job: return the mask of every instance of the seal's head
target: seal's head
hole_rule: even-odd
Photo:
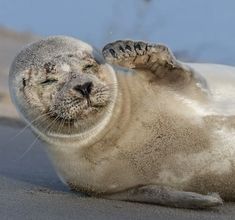
[[[76,39],[67,37],[57,36],[41,40],[26,47],[17,55],[11,67],[9,81],[9,85],[12,98],[25,120],[31,123],[34,130],[48,137],[75,137],[92,129],[107,119],[107,114],[113,109],[116,92],[116,77],[112,67],[106,64],[102,56],[99,52],[89,45]]]

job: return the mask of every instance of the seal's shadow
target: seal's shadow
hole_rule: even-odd
[[[61,182],[54,169],[44,150],[43,142],[38,141],[36,142],[31,149],[29,149],[30,145],[35,141],[35,137],[29,129],[27,129],[18,136],[15,135],[19,133],[20,129],[12,128],[8,126],[0,126],[0,176],[9,178],[16,181],[20,181],[37,187],[43,187],[47,188],[51,190],[62,191],[69,191],[68,187]]]

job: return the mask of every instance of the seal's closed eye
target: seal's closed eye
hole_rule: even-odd
[[[83,67],[83,71],[85,71],[95,66],[92,64],[88,64]]]
[[[48,85],[54,83],[58,81],[57,79],[46,79],[46,80],[40,83],[40,84],[44,85]]]

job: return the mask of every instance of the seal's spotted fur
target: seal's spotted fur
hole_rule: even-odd
[[[235,174],[234,170],[235,154],[235,106],[234,102],[235,94],[235,68],[210,64],[185,64],[176,60],[167,46],[131,41],[116,41],[105,46],[103,50],[103,56],[96,50],[87,44],[75,39],[67,37],[49,37],[26,47],[18,54],[11,67],[9,83],[12,97],[19,111],[28,122],[32,122],[31,127],[41,138],[47,142],[50,155],[61,177],[75,190],[80,190],[92,195],[108,198],[151,203],[188,208],[205,208],[222,204],[222,200],[217,194],[203,195],[216,192],[223,198],[229,200],[235,200]],[[33,122],[36,117],[40,118]]]

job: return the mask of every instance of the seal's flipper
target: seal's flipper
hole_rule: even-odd
[[[159,44],[151,44],[140,41],[123,40],[119,40],[112,43],[107,44],[103,49],[103,55],[107,62],[113,64],[129,68],[136,69],[146,69],[150,71],[155,74],[157,79],[172,84],[179,83],[181,84],[190,82],[196,78],[196,82],[198,77],[197,77],[192,69],[176,60],[170,49],[167,46]]]
[[[146,186],[138,187],[121,192],[109,195],[103,196],[103,198],[117,200],[121,200],[134,202],[138,202],[155,204],[173,207],[183,208],[198,209],[202,209],[214,207],[218,206],[223,204],[223,202],[219,195],[215,194],[209,195],[204,195],[192,192],[179,191],[171,189],[165,187],[161,187],[154,185],[148,185]]]

